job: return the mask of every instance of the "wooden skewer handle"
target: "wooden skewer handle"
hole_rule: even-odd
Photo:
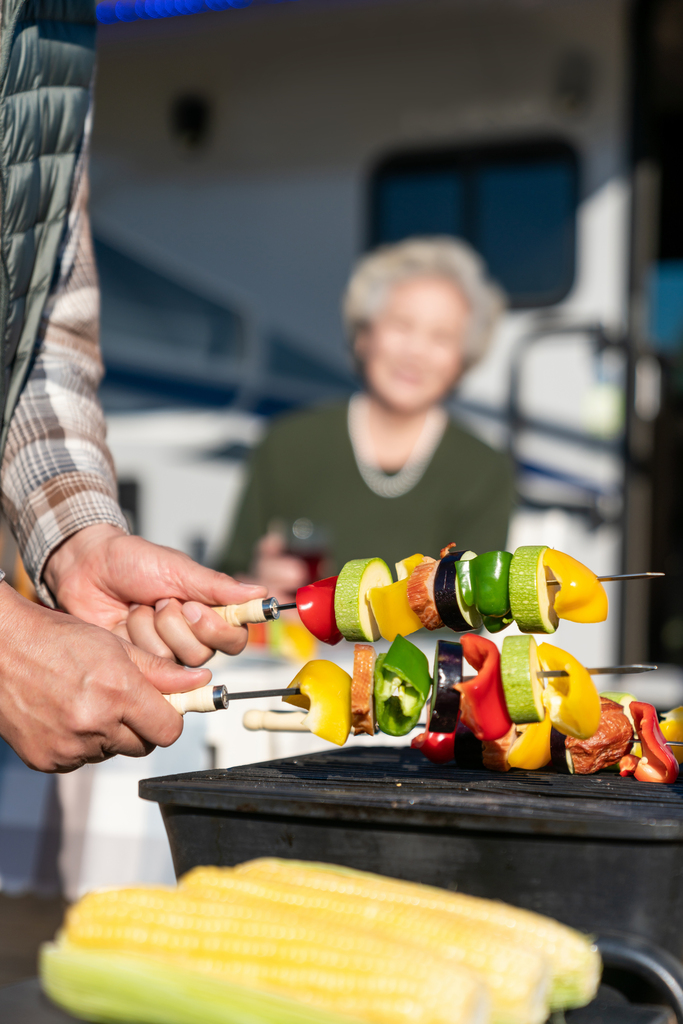
[[[273,599],[265,600],[255,599],[243,604],[214,607],[213,610],[230,625],[236,627],[250,623],[254,624],[268,621],[279,617],[279,608]]]
[[[222,696],[224,687],[210,683],[203,687],[190,691],[164,695],[165,699],[172,705],[179,714],[184,715],[189,712],[207,713],[215,711],[223,707]]]
[[[305,722],[307,717],[307,712],[284,712],[262,711],[253,709],[246,712],[243,717],[242,725],[250,731],[286,732],[310,732]]]

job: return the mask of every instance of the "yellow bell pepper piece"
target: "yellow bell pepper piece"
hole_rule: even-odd
[[[290,688],[300,687],[301,694],[283,698],[283,702],[308,710],[306,725],[314,734],[339,746],[346,742],[351,728],[351,676],[334,663],[324,660],[314,660],[307,663],[290,683]]]
[[[531,770],[535,770],[543,767],[550,763],[551,759],[550,739],[552,724],[549,714],[547,712],[543,721],[520,727],[523,731],[509,751],[507,760],[510,767]]]
[[[409,578],[415,568],[422,563],[424,556],[421,554],[415,554],[407,558],[403,559],[395,564],[397,579],[399,581]]]
[[[661,730],[665,738],[669,741],[679,741],[683,742],[683,706],[680,706],[666,713],[660,723]],[[673,746],[671,749],[679,764],[683,764],[683,746]]]
[[[601,708],[599,695],[589,673],[570,653],[546,643],[542,643],[537,650],[539,661],[543,670],[565,670],[569,675],[547,678],[543,699],[553,726],[562,733],[578,739],[589,739],[599,728]]]
[[[381,635],[385,640],[393,642],[398,635],[406,636],[421,628],[423,623],[411,608],[407,597],[408,577],[393,584],[383,587],[376,587],[369,590],[369,601]]]
[[[557,617],[576,622],[589,623],[605,621],[608,614],[608,598],[603,586],[592,571],[570,556],[554,549],[547,548],[543,557],[544,565],[550,570],[561,585],[555,592],[554,607]]]

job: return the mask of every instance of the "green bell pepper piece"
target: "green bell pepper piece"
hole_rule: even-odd
[[[387,653],[379,656],[376,661],[374,680],[374,696],[376,719],[381,732],[393,736],[405,736],[417,723],[430,692],[431,682],[427,657],[415,645],[398,635]]]
[[[510,611],[509,584],[509,573],[512,556],[509,552],[501,551],[492,551],[477,556],[471,563],[475,602],[477,608],[484,617],[503,618],[509,615]]]
[[[487,630],[489,632],[493,634],[501,631],[511,625],[514,620],[511,616],[498,617],[490,616],[482,616],[482,624]]]

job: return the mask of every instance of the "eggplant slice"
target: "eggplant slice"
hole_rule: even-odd
[[[457,577],[456,566],[465,554],[472,554],[464,550],[449,553],[438,562],[434,583],[434,596],[436,609],[440,618],[446,626],[457,632],[465,632],[472,628],[463,615],[457,597]]]
[[[459,712],[461,695],[454,685],[463,681],[463,655],[461,643],[439,640],[436,647],[429,721],[428,731],[438,733],[451,733],[455,731]]]

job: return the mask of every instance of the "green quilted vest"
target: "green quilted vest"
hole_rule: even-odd
[[[68,210],[75,165],[82,144],[95,58],[95,0],[2,0],[0,63],[0,341],[3,372],[0,376],[2,423],[0,453],[4,450],[9,422],[30,369],[44,307],[54,278]]]

